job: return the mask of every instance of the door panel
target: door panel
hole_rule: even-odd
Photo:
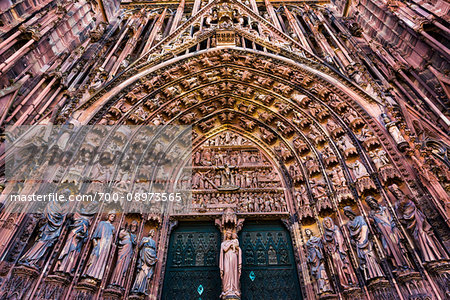
[[[170,238],[168,254],[167,267],[164,282],[162,299],[172,300],[175,299],[200,299],[204,300],[213,299],[219,299],[221,291],[221,285],[220,272],[218,267],[218,263],[220,244],[220,233],[212,223],[204,224],[185,224],[181,223],[172,233]]]
[[[241,279],[242,300],[263,299],[302,299],[299,284],[290,236],[288,232],[281,223],[275,222],[268,223],[264,222],[256,223],[258,222],[248,223],[246,222],[239,236],[243,259],[243,263]]]

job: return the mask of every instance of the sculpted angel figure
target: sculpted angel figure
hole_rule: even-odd
[[[356,179],[358,179],[364,177],[368,177],[370,176],[365,167],[359,160],[357,160],[351,165],[350,166],[352,169]]]
[[[386,114],[382,115],[385,126],[388,131],[391,135],[394,140],[398,145],[401,144],[406,144],[407,142],[398,128],[396,124],[396,122],[390,120],[390,119]]]

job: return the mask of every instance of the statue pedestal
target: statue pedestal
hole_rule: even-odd
[[[50,294],[55,296],[55,298],[62,298],[67,293],[67,289],[70,284],[71,280],[70,275],[66,274],[54,274],[49,276],[45,278],[43,286],[41,285],[37,295],[39,299],[45,299],[46,295]]]
[[[396,277],[400,286],[401,291],[403,295],[408,295],[410,299],[433,299],[433,293],[427,289],[427,287],[424,283],[420,273],[413,271],[404,271],[397,273]]]
[[[424,264],[427,270],[432,273],[438,273],[436,274],[445,273],[449,271],[450,271],[450,261],[448,260],[438,260],[436,261],[425,263]]]
[[[319,297],[320,300],[325,300],[338,299],[338,295],[331,293],[324,293],[323,295],[322,293]]]
[[[91,299],[95,294],[98,288],[97,285],[98,283],[99,282],[91,278],[85,278],[81,280],[81,281],[77,286],[76,285],[72,294],[72,297],[76,299]]]
[[[103,295],[105,298],[110,299],[121,299],[123,294],[123,288],[119,286],[117,286],[109,285],[105,291]]]
[[[39,275],[39,270],[33,267],[21,265],[13,268],[11,277],[4,284],[3,288],[2,299],[13,299],[11,298],[20,299],[28,299],[31,291],[31,287],[32,285]]]
[[[413,280],[420,280],[421,278],[421,277],[420,273],[412,271],[404,271],[402,272],[397,272],[396,275],[398,282],[407,282]]]
[[[144,299],[146,295],[144,294],[139,294],[133,293],[129,295],[128,298],[130,300],[142,300]]]
[[[15,275],[21,276],[25,276],[33,278],[37,277],[40,273],[39,269],[38,269],[35,267],[33,267],[25,265],[21,265],[19,266],[14,268],[13,273]]]
[[[239,296],[235,295],[225,295],[227,296],[222,296],[221,299],[226,300],[240,300],[241,298]]]
[[[371,292],[375,297],[375,299],[395,299],[397,298],[397,294],[393,285],[387,280],[383,277],[379,277],[381,278],[375,278],[371,280],[368,284],[368,287]]]
[[[346,299],[354,298],[357,299],[361,298],[362,294],[362,290],[357,286],[353,286],[344,289],[343,293],[346,297]]]
[[[439,260],[437,261],[429,262],[424,264],[426,268],[429,272],[432,277],[439,287],[441,293],[441,297],[445,298],[450,292],[450,288],[448,284],[450,280],[450,260]]]

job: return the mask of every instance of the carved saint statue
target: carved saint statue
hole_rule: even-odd
[[[240,297],[240,285],[239,287],[240,280],[242,260],[242,252],[239,246],[239,242],[237,238],[237,235],[230,230],[227,230],[225,233],[224,241],[222,242],[220,252],[220,259],[219,263],[220,273],[222,281],[222,291],[221,298],[224,299],[231,296]]]
[[[304,185],[301,185],[300,187],[300,191],[298,190],[295,191],[294,195],[296,198],[298,204],[300,208],[301,207],[305,205],[310,205],[308,195],[306,189]]]
[[[152,279],[155,265],[158,260],[156,250],[156,243],[153,239],[155,232],[154,230],[151,230],[148,237],[144,237],[141,241],[139,245],[139,254],[137,264],[137,273],[135,281],[132,288],[132,293],[143,294],[147,295],[150,281]]]
[[[118,237],[118,251],[117,260],[111,282],[112,285],[123,287],[126,281],[127,276],[127,272],[132,260],[134,249],[136,245],[136,233],[138,225],[138,221],[132,221],[131,227],[129,231],[125,229],[120,230]]]
[[[351,207],[347,206],[344,209],[344,213],[349,219],[347,226],[349,230],[352,240],[356,247],[357,253],[362,271],[366,280],[370,280],[375,278],[384,277],[382,270],[378,262],[374,251],[372,242],[369,237],[369,229],[367,224],[362,215],[356,216]]]
[[[357,160],[350,166],[352,169],[356,179],[359,179],[364,177],[368,177],[370,176],[365,167],[359,160]]]
[[[87,217],[78,215],[75,219],[73,223],[69,226],[70,230],[66,243],[63,248],[58,258],[59,265],[56,270],[57,272],[67,273],[71,274],[74,270],[78,256],[81,251],[81,249],[88,237],[88,231],[90,226],[89,221]]]
[[[340,283],[343,288],[346,288],[357,285],[356,276],[350,263],[349,258],[347,254],[347,247],[344,241],[344,238],[338,226],[334,224],[333,220],[329,217],[325,217],[323,222],[324,228],[324,247],[327,254],[331,257],[338,275]]]
[[[306,229],[305,233],[308,239],[306,246],[308,254],[307,261],[310,267],[311,273],[314,278],[315,278],[319,295],[324,293],[328,293],[332,292],[332,290],[325,267],[325,258],[323,254],[323,246],[322,241],[320,238],[313,236],[312,230]]]
[[[434,234],[430,224],[427,221],[423,213],[417,208],[412,200],[400,190],[396,184],[390,185],[389,189],[398,201],[396,205],[396,209],[399,220],[406,228],[413,238],[422,255],[422,259],[426,262],[436,261],[443,259],[449,259],[448,255],[439,242]]]
[[[115,228],[112,224],[114,221],[116,216],[115,211],[110,211],[108,214],[108,220],[99,222],[95,231],[92,237],[93,247],[88,264],[86,269],[85,276],[99,280],[102,280],[107,261],[109,256],[114,236]]]
[[[396,225],[392,216],[389,212],[386,206],[380,205],[374,197],[368,196],[365,200],[371,209],[369,217],[373,223],[376,230],[379,233],[383,248],[386,252],[387,256],[391,258],[392,263],[397,270],[401,268],[405,269],[409,269],[408,261],[404,254],[404,249],[402,249],[401,238],[400,232]]]
[[[60,202],[50,201],[45,209],[44,215],[46,219],[44,225],[40,227],[38,238],[31,248],[21,257],[20,264],[22,264],[38,268],[40,267],[39,263],[46,258],[47,254],[50,253],[50,248],[54,246],[61,233],[63,224],[67,213],[65,209],[68,202]],[[68,199],[69,190],[66,190],[62,193],[66,195],[65,199]]]
[[[398,128],[396,124],[396,122],[390,120],[390,118],[385,114],[383,114],[382,117],[386,128],[394,140],[397,144],[397,145],[406,144],[407,144],[407,142]]]

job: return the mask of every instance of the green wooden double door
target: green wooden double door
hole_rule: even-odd
[[[239,239],[243,262],[241,280],[241,299],[246,300],[256,299],[260,300],[267,299],[302,299],[299,284],[293,253],[291,240],[288,232],[280,222],[245,222],[244,226],[239,235]],[[190,223],[186,222],[179,225],[172,233],[170,237],[166,269],[163,287],[162,299],[199,299],[203,300],[214,299],[219,299],[221,291],[221,282],[219,268],[219,256],[221,237],[219,232],[213,223]]]

